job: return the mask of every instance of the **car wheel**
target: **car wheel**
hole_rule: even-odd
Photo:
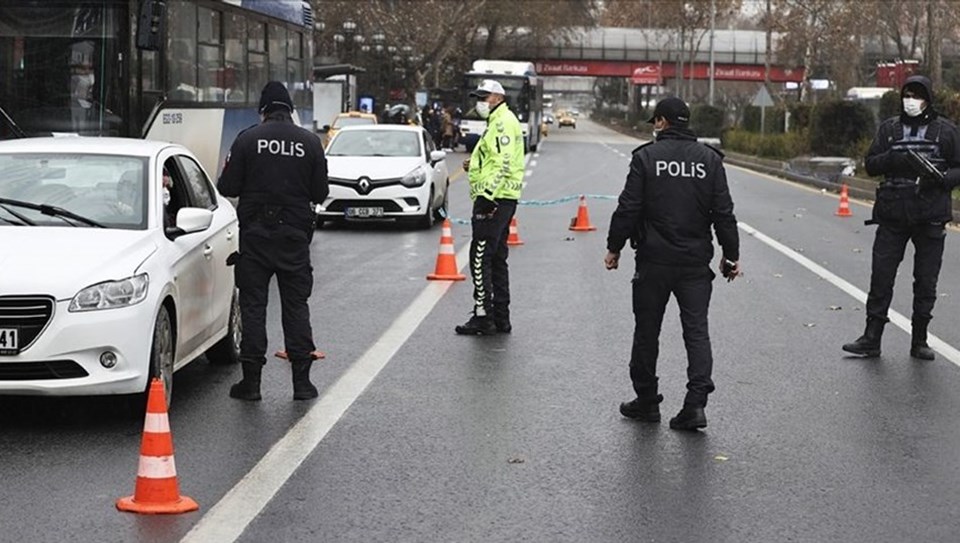
[[[415,223],[418,228],[425,229],[430,229],[434,223],[434,212],[432,208],[432,204],[435,194],[432,186],[430,192],[427,202],[425,213],[415,220]]]
[[[175,346],[172,321],[166,306],[161,306],[154,328],[150,360],[150,369],[147,387],[147,392],[153,378],[158,377],[164,382],[166,401],[168,409],[171,403],[173,382]]]
[[[448,214],[449,204],[449,186],[450,182],[448,178],[446,181],[446,189],[444,193],[444,198],[441,206],[434,211],[434,219],[437,221],[442,221],[447,218]]]
[[[232,296],[227,334],[206,352],[207,359],[211,364],[222,365],[233,364],[239,362],[240,352],[240,347],[242,336],[242,321],[239,300],[238,290],[235,288]]]

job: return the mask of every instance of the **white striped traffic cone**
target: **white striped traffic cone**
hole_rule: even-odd
[[[427,276],[427,280],[446,280],[459,281],[465,279],[465,275],[459,273],[459,268],[456,263],[455,251],[453,243],[451,224],[449,219],[445,219],[443,224],[438,255],[435,268],[435,272]]]
[[[180,495],[174,459],[173,445],[168,416],[163,382],[158,378],[153,378],[149,391],[141,449],[134,495],[122,498],[115,503],[118,510],[146,514],[165,514],[182,513],[196,510],[200,507],[193,499]]]

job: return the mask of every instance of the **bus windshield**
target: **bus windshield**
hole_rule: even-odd
[[[484,74],[470,74],[465,77],[465,98],[463,110],[465,119],[480,120],[474,108],[477,99],[469,96],[470,92],[477,88],[484,79],[494,79],[502,85],[507,93],[505,97],[507,104],[522,123],[529,117],[531,96],[530,91],[530,86],[526,78]]]
[[[116,60],[123,45],[118,36],[122,19],[119,7],[107,3],[89,4],[78,3],[72,9],[55,3],[16,3],[0,6],[0,73],[7,74],[0,83],[0,105],[28,136],[64,132],[95,136],[121,136],[124,120],[115,112],[122,111],[121,101],[125,98],[119,91],[120,65]],[[0,137],[10,137],[10,126],[0,128]]]

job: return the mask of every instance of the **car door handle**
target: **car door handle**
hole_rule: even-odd
[[[214,253],[213,248],[208,244],[204,246],[204,248],[203,255],[208,258]]]
[[[228,229],[226,233],[226,239],[228,240],[232,240],[234,236],[234,235],[233,231]]]

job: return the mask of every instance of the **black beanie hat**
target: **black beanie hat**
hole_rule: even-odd
[[[259,112],[262,114],[268,114],[277,110],[284,109],[289,112],[293,113],[293,104],[289,93],[284,85],[277,81],[270,81],[264,87],[261,93],[259,103]]]

